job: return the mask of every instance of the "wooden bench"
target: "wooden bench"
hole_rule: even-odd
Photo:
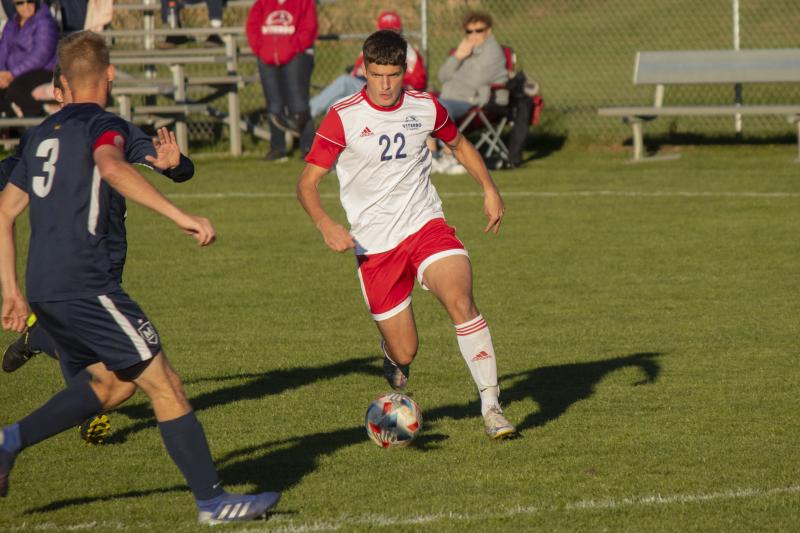
[[[750,83],[783,83],[800,82],[800,49],[756,49],[750,50],[671,51],[651,52],[637,52],[632,83],[639,85],[655,85],[654,103],[648,106],[605,107],[597,110],[600,116],[620,117],[632,127],[633,151],[633,162],[655,159],[643,155],[643,122],[663,116],[715,116],[776,115],[786,117],[787,121],[797,127],[798,141],[798,161],[800,161],[800,104],[772,105],[748,105],[739,101],[718,105],[663,105],[665,85],[707,84],[728,84],[737,88],[735,92],[737,96],[741,94],[740,85]]]

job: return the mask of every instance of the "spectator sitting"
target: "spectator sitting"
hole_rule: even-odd
[[[462,25],[466,35],[440,68],[438,74],[442,87],[439,97],[439,101],[454,121],[466,114],[471,107],[484,105],[490,100],[492,84],[503,84],[509,80],[506,65],[506,58],[502,48],[492,34],[492,17],[486,12],[473,11],[464,16]],[[462,173],[466,171],[450,155],[439,158],[433,171],[452,173]]]
[[[222,28],[223,8],[228,0],[161,0],[161,19],[164,24],[172,28],[181,28],[180,13],[185,4],[197,4],[204,1],[207,5],[209,22],[211,28]],[[164,41],[158,44],[159,49],[169,49],[174,48],[179,45],[187,43],[191,41],[190,37],[185,35],[168,35]],[[212,47],[223,46],[224,43],[219,35],[215,34],[210,34],[205,41],[205,47]]]
[[[44,114],[43,104],[33,98],[32,91],[39,85],[50,82],[56,61],[56,46],[58,38],[57,26],[46,5],[41,5],[33,0],[15,0],[16,13],[4,27],[0,41],[0,116],[12,117],[17,115],[12,104],[18,108],[22,116],[39,116]]]

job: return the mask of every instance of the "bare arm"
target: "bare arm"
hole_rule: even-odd
[[[165,197],[146,179],[132,166],[125,161],[123,152],[115,146],[103,145],[94,150],[94,159],[101,177],[126,198],[142,205],[172,220],[181,230],[190,235],[202,246],[206,246],[214,242],[215,238],[214,229],[208,219],[187,214],[180,210]]]
[[[16,272],[16,254],[14,234],[14,222],[18,215],[27,207],[29,199],[26,193],[13,184],[8,184],[0,195],[0,284],[2,288],[2,325],[3,329],[21,332],[25,330],[27,317],[30,313],[27,302],[23,296],[18,284]]]
[[[484,212],[488,220],[484,233],[491,231],[496,234],[499,230],[505,211],[504,202],[480,154],[474,147],[471,142],[459,133],[451,142],[446,143],[456,158],[479,184],[482,188],[484,193]]]
[[[341,225],[334,221],[323,208],[318,189],[318,185],[328,171],[327,169],[308,163],[305,167],[298,180],[296,191],[298,199],[316,227],[321,233],[326,244],[334,251],[342,252],[355,247],[355,241],[348,231]]]

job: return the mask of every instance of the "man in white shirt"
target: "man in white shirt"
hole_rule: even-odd
[[[431,94],[403,89],[403,78],[406,66],[406,42],[398,33],[384,30],[372,34],[363,45],[367,84],[360,92],[334,104],[321,124],[297,186],[298,198],[330,248],[340,253],[353,248],[358,260],[358,273],[365,301],[383,338],[384,372],[389,383],[396,391],[405,388],[410,366],[418,350],[418,337],[411,306],[414,278],[441,301],[455,326],[459,347],[479,391],[486,433],[494,439],[515,435],[515,429],[500,409],[495,355],[489,330],[472,297],[472,271],[466,250],[444,218],[441,201],[430,179],[432,156],[425,143],[429,134],[442,140],[484,190],[484,211],[489,221],[484,231],[498,233],[505,209],[503,201],[477,150],[459,132],[445,110]],[[317,185],[334,165],[340,184],[340,198],[351,227],[349,231],[335,221],[323,210]]]

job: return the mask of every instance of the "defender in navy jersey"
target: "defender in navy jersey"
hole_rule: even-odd
[[[105,39],[88,31],[68,35],[58,45],[58,59],[63,70],[62,83],[72,91],[74,102],[32,130],[20,160],[0,198],[0,286],[2,290],[2,327],[22,332],[30,309],[17,284],[12,222],[29,206],[31,231],[28,262],[27,296],[40,321],[55,339],[68,366],[86,369],[105,378],[87,383],[72,384],[28,416],[0,430],[0,496],[7,496],[10,470],[21,451],[127,399],[131,381],[150,398],[165,447],[184,476],[197,501],[199,521],[207,524],[256,518],[263,515],[276,504],[281,494],[273,492],[250,495],[228,494],[221,487],[202,428],[188,402],[180,380],[162,352],[158,331],[136,303],[123,291],[113,271],[108,242],[112,190],[168,218],[203,247],[214,243],[215,231],[207,219],[186,214],[171,203],[125,160],[125,121],[103,110],[114,73]]]
[[[156,139],[152,139],[136,126],[126,122],[128,141],[125,148],[125,157],[128,162],[140,164],[156,170],[177,183],[187,181],[193,176],[194,166],[190,159],[180,153],[174,134],[165,128],[158,128]],[[14,372],[39,352],[44,352],[56,359],[56,348],[50,335],[36,321],[33,313],[27,320],[28,329],[13,343],[8,347],[3,356],[2,367],[5,372]],[[126,207],[124,197],[112,190],[111,217],[109,232],[109,244],[113,271],[121,279],[127,248],[125,225]],[[111,430],[106,415],[101,415],[81,425],[81,437],[91,444],[101,443]],[[0,191],[4,187],[19,160],[27,139],[28,129],[23,136],[13,155],[0,162]],[[62,105],[71,102],[72,96],[60,83],[60,68],[56,66],[53,80],[55,97]],[[62,365],[65,382],[90,379],[88,373],[83,371],[71,376]]]

